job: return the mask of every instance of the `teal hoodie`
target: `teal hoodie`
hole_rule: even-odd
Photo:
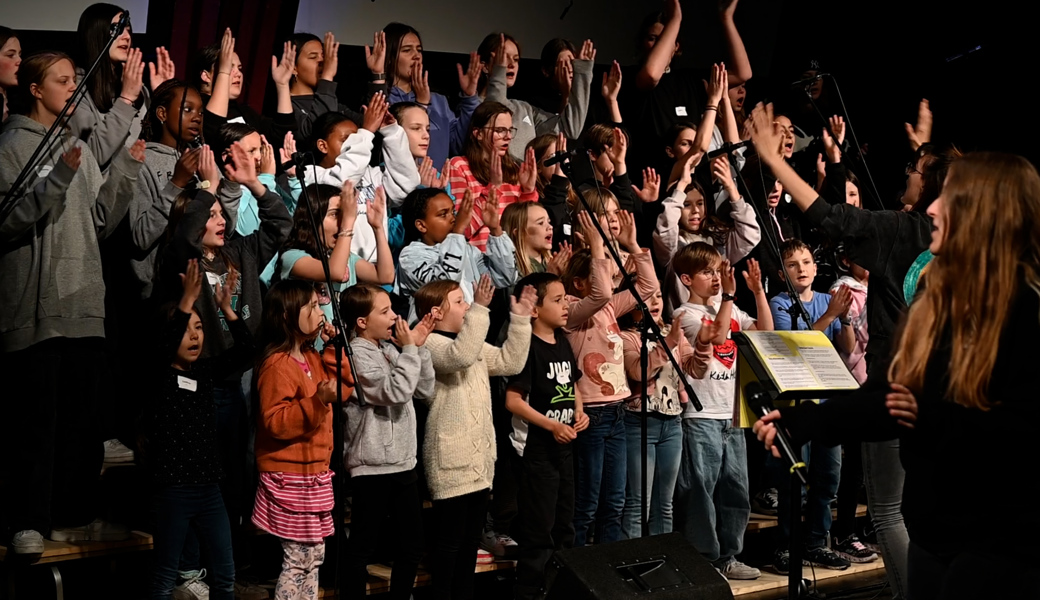
[[[80,140],[66,136],[41,163],[36,179],[18,200],[15,209],[0,228],[0,352],[14,352],[54,337],[104,337],[104,304],[105,292],[98,241],[110,235],[126,215],[140,165],[125,149],[116,153],[105,178],[89,148]],[[5,195],[47,131],[42,124],[21,115],[14,115],[8,120],[0,137],[0,196]],[[75,145],[82,147],[81,166],[73,172],[60,159],[61,153]]]

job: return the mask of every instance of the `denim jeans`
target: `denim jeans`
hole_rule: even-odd
[[[806,498],[806,509],[805,526],[802,535],[805,548],[818,548],[826,545],[832,522],[831,502],[836,497],[841,469],[841,446],[830,447],[817,443],[807,443],[802,448],[802,459],[808,466],[808,492],[803,485],[798,503],[800,508],[802,498]],[[775,458],[771,453],[768,458],[768,467],[773,475],[778,493],[778,520],[780,528],[779,542],[782,548],[787,548],[790,533],[791,501],[791,475],[788,464],[784,460]]]
[[[742,430],[732,426],[730,420],[683,418],[683,453],[675,493],[675,530],[681,532],[691,544],[715,566],[720,567],[740,553],[750,513],[748,490],[745,437]]]
[[[864,443],[862,447],[863,469],[869,512],[875,528],[886,572],[895,600],[904,600],[908,597],[907,572],[909,539],[901,511],[901,502],[903,490],[904,472],[900,461],[898,440]]]
[[[673,528],[673,497],[682,454],[682,434],[681,415],[668,416],[650,412],[647,419],[647,489],[650,494],[647,507],[649,523],[649,534],[654,535],[671,532]],[[623,532],[626,540],[641,537],[642,447],[641,432],[643,420],[638,412],[626,411],[625,420],[628,460],[626,494],[623,521]]]
[[[182,550],[189,531],[194,531],[197,537],[208,548],[210,597],[214,600],[231,600],[234,596],[234,567],[230,528],[219,486],[215,484],[169,486],[157,490],[153,496],[153,506],[155,513],[154,550],[155,566],[151,591],[151,598],[165,600],[169,598],[176,583]]]
[[[589,529],[595,524],[594,543],[599,544],[621,540],[621,526],[625,497],[627,462],[626,438],[623,403],[586,408],[584,412],[588,415],[590,421],[589,428],[579,434],[575,443],[576,470],[574,525],[575,530],[574,547],[585,546],[589,539]]]

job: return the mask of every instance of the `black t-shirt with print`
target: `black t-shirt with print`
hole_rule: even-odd
[[[536,335],[532,335],[527,363],[522,371],[508,380],[508,387],[522,393],[532,408],[552,420],[569,425],[574,423],[575,385],[582,375],[579,369],[571,346],[561,331],[557,330],[555,334],[555,343],[548,343]],[[556,443],[549,431],[536,426],[530,428],[526,421],[514,416],[513,421],[514,431],[510,437],[514,446],[520,454],[529,439],[547,440],[552,443]]]

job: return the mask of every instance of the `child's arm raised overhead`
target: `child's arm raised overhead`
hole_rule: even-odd
[[[232,162],[225,167],[229,176],[239,182],[249,190],[257,200],[260,222],[259,230],[243,238],[243,245],[255,253],[258,265],[266,265],[274,256],[281,245],[288,236],[292,227],[292,219],[278,194],[267,189],[258,179],[255,164],[237,141],[231,147]],[[274,153],[269,144],[264,143],[268,152]]]
[[[581,135],[586,119],[590,98],[593,69],[596,51],[591,40],[585,40],[578,55],[569,62],[573,77],[567,100],[567,104],[562,110],[559,129],[571,139],[578,139]]]
[[[537,300],[537,293],[532,286],[527,286],[522,290],[520,300],[510,295],[511,308],[510,321],[506,340],[501,348],[488,344],[484,345],[484,358],[487,362],[489,376],[508,376],[517,374],[523,369],[526,363],[530,346],[531,336],[531,322],[533,310]]]
[[[176,309],[171,318],[167,320],[161,341],[159,358],[164,366],[169,365],[176,357],[177,352],[189,324],[194,305],[201,292],[202,276],[196,259],[190,259],[187,264],[185,273],[179,274],[183,291]]]
[[[339,185],[348,180],[358,185],[370,163],[374,145],[375,134],[379,128],[387,109],[385,97],[381,92],[373,96],[368,106],[363,107],[364,113],[363,121],[356,132],[348,136],[342,144],[340,153],[336,158],[334,167],[318,172],[318,182],[333,185]],[[305,176],[307,183],[313,183],[311,169],[305,169]]]
[[[753,330],[768,331],[774,330],[772,314],[770,310],[769,300],[767,299],[762,282],[761,271],[758,262],[753,259],[749,259],[747,263],[747,270],[742,273],[748,285],[749,290],[754,294],[756,302],[756,309],[758,316],[756,323],[752,328]]]
[[[394,283],[395,273],[394,262],[387,235],[385,214],[387,201],[384,189],[380,187],[376,189],[374,199],[368,201],[366,205],[367,210],[366,217],[375,235],[376,243],[376,261],[375,265],[365,260],[358,260],[355,265],[358,280],[385,285]]]
[[[338,217],[338,229],[333,250],[328,260],[331,278],[335,282],[345,282],[350,280],[349,266],[354,225],[357,217],[356,191],[352,182],[348,180],[342,184]],[[301,279],[320,282],[325,281],[324,268],[321,261],[317,258],[308,255],[300,258],[295,262],[291,270],[292,276]]]
[[[621,230],[618,241],[629,251],[636,268],[636,279],[635,290],[645,300],[654,295],[659,288],[660,283],[657,277],[649,251],[639,247],[636,238],[636,226],[632,214],[626,211],[621,211],[617,214],[621,224]],[[613,306],[618,317],[636,308],[637,303],[630,290],[625,290],[614,295],[610,302]]]
[[[728,157],[720,156],[712,161],[712,171],[715,177],[719,180],[727,194],[731,206],[730,215],[734,223],[734,229],[728,233],[726,243],[726,256],[733,262],[738,262],[747,256],[758,244],[761,240],[761,231],[753,208],[742,198],[732,177]]]
[[[508,98],[508,88],[506,79],[508,58],[505,43],[506,45],[505,35],[502,33],[497,49],[490,53],[491,62],[489,75],[487,80],[485,102],[492,101],[501,103],[512,108],[511,104]]]
[[[610,259],[606,258],[604,243],[602,238],[592,223],[591,218],[585,210],[577,213],[582,238],[589,247],[592,260],[589,279],[590,292],[583,298],[570,304],[566,328],[571,331],[583,325],[610,302],[612,295],[610,271]],[[600,217],[600,224],[605,232],[608,228],[605,218]]]
[[[418,169],[415,160],[412,156],[406,132],[396,121],[391,113],[386,109],[380,132],[383,138],[382,145],[382,156],[387,175],[383,180],[387,195],[393,208],[400,208],[406,195],[421,185]]]
[[[430,335],[426,345],[430,351],[432,363],[437,374],[454,373],[468,368],[476,362],[483,351],[484,341],[490,323],[488,305],[494,292],[494,288],[488,277],[484,276],[474,290],[474,302],[466,313],[461,329],[454,339],[439,335]],[[440,308],[435,308],[435,318],[439,318]]]
[[[719,306],[715,321],[724,325],[718,329],[718,331],[712,343],[719,345],[724,344],[730,332],[730,324],[732,320],[734,301],[732,300],[723,299]],[[722,259],[719,269],[720,270],[721,288],[723,295],[728,295],[732,296],[736,291],[736,283],[734,269],[731,264],[727,259]],[[768,305],[766,308],[766,314],[768,314]]]

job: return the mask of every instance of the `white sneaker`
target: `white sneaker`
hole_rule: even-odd
[[[41,554],[44,550],[44,539],[41,533],[34,530],[24,530],[19,532],[15,533],[9,546],[15,554]]]
[[[110,464],[132,463],[135,458],[134,451],[124,445],[117,439],[112,439],[104,442],[104,462]]]
[[[194,576],[187,579],[182,583],[174,588],[172,595],[173,600],[209,600],[209,586],[201,580],[205,577],[206,573],[205,568],[194,573]]]
[[[482,535],[480,546],[483,549],[497,557],[502,557],[511,552],[515,552],[519,544],[508,535],[497,533],[489,529],[485,529]]]
[[[732,559],[720,569],[721,574],[728,580],[756,580],[762,575],[759,569],[749,566],[735,559]]]
[[[98,519],[87,525],[79,527],[52,529],[49,539],[60,542],[112,541],[122,541],[130,538],[130,530],[125,526]]]

